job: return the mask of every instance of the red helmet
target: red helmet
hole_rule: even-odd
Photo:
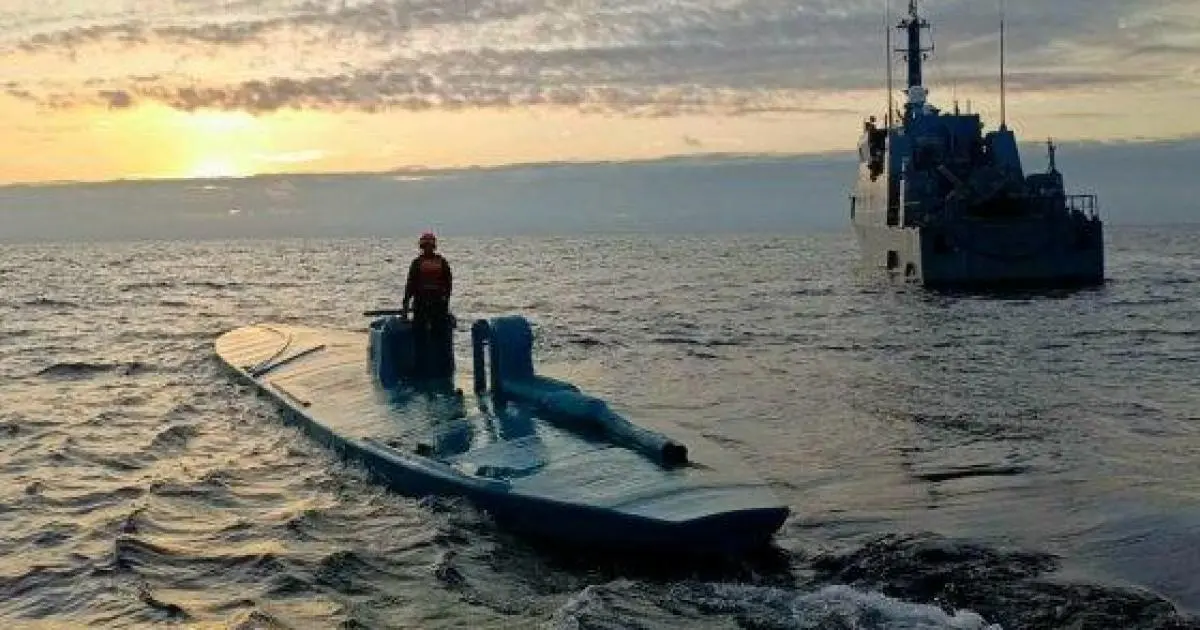
[[[423,248],[427,245],[431,246],[436,247],[437,243],[437,239],[433,232],[424,232],[420,237],[418,241],[418,245]]]

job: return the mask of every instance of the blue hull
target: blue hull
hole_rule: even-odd
[[[1060,288],[1093,286],[1104,284],[1104,256],[1102,231],[1098,227],[1087,235],[1084,243],[1070,238],[1069,234],[1048,234],[1046,225],[1033,222],[964,229],[957,232],[915,227],[909,228],[860,224],[854,225],[864,265],[887,274],[893,280],[908,282],[935,289],[990,289],[1056,287]],[[954,238],[944,236],[948,231]]]

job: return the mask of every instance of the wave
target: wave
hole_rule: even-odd
[[[128,502],[141,497],[146,492],[143,488],[132,486],[119,487],[112,490],[99,490],[62,496],[57,496],[45,492],[44,486],[31,489],[27,488],[27,493],[38,496],[44,504],[59,508],[64,508],[75,514],[86,514],[91,513],[102,507],[109,507]]]
[[[984,464],[969,465],[913,471],[912,476],[917,479],[933,482],[939,482],[978,477],[1015,476],[1029,472],[1032,468],[1026,465]]]
[[[321,557],[313,574],[315,584],[332,589],[340,593],[351,595],[367,593],[374,589],[377,579],[361,579],[367,576],[373,577],[380,572],[357,553],[349,550],[339,550]]]
[[[1159,630],[1200,629],[1200,621],[1181,615],[1169,601],[1151,593],[1127,588],[1070,582],[1057,574],[1059,559],[1052,554],[996,548],[980,543],[923,533],[878,535],[839,552],[787,555],[785,566],[773,571],[767,566],[718,568],[715,572],[682,567],[673,577],[636,569],[636,559],[590,576],[606,581],[583,588],[555,611],[548,625],[555,628],[686,627],[824,628],[988,630],[1031,628],[1054,630],[1083,627]],[[521,581],[520,571],[509,561],[505,572],[508,580]],[[455,590],[471,590],[456,583]]]
[[[218,289],[237,288],[241,287],[243,283],[237,282],[202,281],[192,281],[190,282],[185,282],[181,285],[188,287],[197,288]]]
[[[137,591],[139,600],[161,616],[170,621],[184,621],[192,619],[192,615],[187,612],[182,606],[162,600],[154,595],[149,585],[144,582],[139,584]]]
[[[140,567],[152,567],[156,572],[163,567],[172,567],[185,571],[193,571],[214,577],[221,572],[239,569],[257,575],[282,572],[286,566],[279,558],[279,545],[274,543],[260,544],[234,545],[227,542],[219,545],[207,545],[202,548],[190,548],[162,542],[153,542],[135,534],[120,533],[114,542],[112,559],[114,568],[123,571],[136,571]]]
[[[29,608],[35,604],[39,594],[56,588],[77,583],[92,570],[86,563],[69,567],[57,567],[37,565],[27,567],[23,572],[9,576],[0,575],[0,613],[17,608]]]
[[[1182,619],[1169,602],[1155,595],[1131,589],[1071,583],[1051,577],[1058,564],[1057,557],[1045,553],[995,549],[976,543],[945,538],[931,534],[893,535],[880,536],[849,552],[822,555],[813,560],[817,582],[842,584],[914,602],[938,602],[954,608],[973,610],[1004,628],[1071,628],[1084,627],[1165,629],[1200,628],[1200,621]]]
[[[711,348],[733,346],[741,346],[746,344],[746,340],[730,339],[707,339],[691,337],[675,336],[660,336],[650,340],[654,343],[665,345],[674,345],[697,346]]]
[[[622,579],[614,583],[588,586],[553,613],[549,626],[557,629],[643,627],[642,619],[661,616],[677,622],[680,616],[696,619],[695,625],[709,625],[698,620],[714,617],[731,618],[741,627],[817,630],[836,628],[907,630],[1002,630],[1001,626],[989,623],[976,612],[961,610],[949,613],[934,605],[909,603],[877,593],[861,591],[842,585],[827,586],[811,591],[797,591],[783,588],[721,583],[711,584],[676,584],[648,611],[646,604],[638,601],[640,588]],[[652,609],[660,607],[668,609],[660,613]]]
[[[54,307],[65,308],[75,308],[80,305],[75,302],[42,297],[39,297],[25,302],[24,306],[33,307],[56,308]]]
[[[161,280],[162,281],[138,282],[128,283],[120,286],[119,290],[123,292],[151,289],[161,289],[174,287],[175,283],[171,281]]]
[[[77,523],[54,521],[41,526],[35,531],[31,532],[12,541],[17,546],[27,544],[36,547],[45,548],[56,547],[65,543],[81,531],[82,527]]]
[[[189,424],[173,424],[158,432],[152,440],[149,447],[150,451],[175,450],[184,447],[193,438],[200,434],[199,428],[195,425]]]
[[[227,626],[228,630],[288,630],[289,626],[267,612],[256,609],[237,613],[229,622]],[[254,602],[247,600],[240,600],[234,604],[253,606]]]
[[[38,371],[35,375],[39,377],[71,380],[76,379],[84,379],[107,373],[113,373],[123,376],[136,376],[154,370],[149,365],[140,362],[134,361],[121,363],[81,362],[63,362],[55,363]]]
[[[125,472],[142,469],[144,465],[135,454],[127,453],[97,453],[77,447],[74,443],[68,443],[60,453],[65,457],[71,460],[117,471]]]

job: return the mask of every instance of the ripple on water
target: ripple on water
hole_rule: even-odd
[[[140,362],[116,363],[117,364],[80,361],[71,361],[52,364],[37,371],[34,375],[42,378],[67,380],[92,378],[104,374],[111,374],[126,377],[132,377],[148,372],[155,371],[153,367]]]
[[[363,329],[359,306],[395,300],[398,274],[376,265],[410,246],[385,240],[110,244],[5,248],[0,267],[15,290],[0,306],[0,552],[0,618],[115,627],[196,623],[235,627],[528,627],[851,628],[1192,628],[1152,594],[1056,580],[1057,559],[1035,552],[1001,550],[970,539],[998,519],[1011,525],[1000,537],[1036,550],[1053,541],[1066,562],[1081,547],[1114,561],[1116,576],[1157,577],[1171,563],[1175,593],[1195,593],[1186,564],[1173,559],[1194,535],[1191,529],[1139,526],[1110,516],[1112,487],[1134,477],[1150,517],[1192,492],[1198,477],[1186,458],[1200,446],[1195,429],[1197,335],[1195,278],[1168,271],[1191,265],[1196,238],[1133,272],[1118,254],[1111,269],[1124,280],[1096,292],[1010,298],[941,296],[885,289],[845,275],[850,242],[829,238],[482,240],[454,243],[452,255],[464,279],[456,301],[459,320],[522,310],[535,320],[539,361],[560,366],[589,390],[614,395],[628,412],[671,417],[747,458],[795,508],[796,517],[781,534],[776,560],[661,572],[636,559],[586,557],[527,544],[458,500],[409,500],[371,486],[364,475],[284,426],[273,406],[227,378],[212,357],[211,341],[223,330],[263,320]],[[893,532],[910,528],[955,529],[961,540]],[[24,277],[39,278],[37,288],[20,289]],[[1161,472],[1145,462],[1179,462]]]

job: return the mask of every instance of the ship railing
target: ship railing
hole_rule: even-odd
[[[1025,202],[1035,214],[1043,215],[1060,213],[1065,211],[1068,215],[1090,220],[1097,220],[1099,215],[1098,197],[1094,194],[1081,194],[1065,195],[1061,194],[1045,194],[1033,195],[1025,197]]]
[[[1090,219],[1094,219],[1098,218],[1098,197],[1094,194],[1074,194],[1065,196],[1065,202],[1067,210],[1074,214],[1081,214]]]

